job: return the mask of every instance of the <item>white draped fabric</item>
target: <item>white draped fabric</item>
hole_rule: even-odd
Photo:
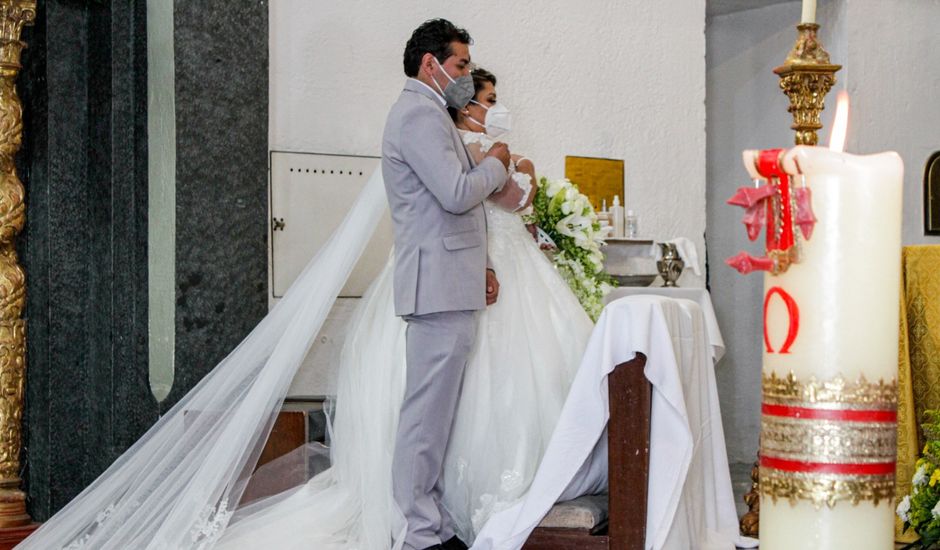
[[[310,262],[277,305],[236,348],[95,481],[16,548],[24,550],[76,549],[187,549],[200,550],[212,548],[230,520],[293,378],[333,303],[370,238],[387,203],[381,173],[377,169],[333,237]]]
[[[654,295],[677,299],[690,300],[696,302],[702,310],[708,341],[711,348],[711,357],[716,365],[725,355],[725,344],[721,334],[709,291],[704,288],[684,287],[667,287],[657,286],[655,287],[619,287],[612,290],[605,298],[605,305],[624,297],[640,295]]]
[[[553,504],[606,487],[607,461],[605,429],[608,418],[607,376],[616,365],[632,360],[638,351],[648,356],[644,373],[653,386],[648,510],[645,547],[655,549],[732,549],[736,546],[756,547],[756,541],[739,536],[719,408],[712,356],[719,349],[720,335],[706,323],[701,307],[693,301],[648,295],[626,297],[608,304],[598,321],[543,460],[524,501],[492,517],[474,543],[473,549],[519,549]]]

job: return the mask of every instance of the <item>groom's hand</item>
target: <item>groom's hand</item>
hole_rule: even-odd
[[[497,142],[491,146],[485,157],[493,157],[498,159],[508,171],[510,159],[510,154],[508,145],[502,142]]]
[[[488,306],[493,304],[497,301],[499,290],[499,284],[495,272],[491,269],[486,269],[486,303]]]

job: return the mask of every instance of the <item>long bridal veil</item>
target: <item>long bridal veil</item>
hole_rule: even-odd
[[[322,250],[311,260],[283,298],[249,335],[217,366],[113,464],[102,475],[18,547],[22,549],[183,549],[206,550],[213,547],[230,522],[291,382],[337,296],[374,231],[386,202],[381,173],[377,168],[345,219]]]

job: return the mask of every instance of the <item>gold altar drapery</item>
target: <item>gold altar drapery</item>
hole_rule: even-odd
[[[919,425],[926,409],[940,409],[940,245],[905,246],[902,253],[902,264],[899,343],[898,455],[896,485],[896,493],[899,499],[910,492],[915,460],[924,444],[924,438]],[[901,522],[897,520],[899,540],[913,540],[910,534],[901,537]]]

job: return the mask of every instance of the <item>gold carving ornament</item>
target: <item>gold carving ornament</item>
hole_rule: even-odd
[[[894,476],[840,475],[811,474],[795,472],[788,472],[762,467],[760,477],[760,487],[762,495],[770,496],[775,503],[778,499],[786,499],[793,504],[800,500],[812,502],[817,509],[827,506],[832,508],[840,501],[850,502],[854,505],[862,501],[871,501],[877,506],[882,500],[893,502],[894,494]]]
[[[779,76],[781,90],[791,99],[788,111],[792,114],[793,122],[790,128],[796,131],[795,141],[796,145],[817,145],[818,139],[816,131],[823,127],[819,117],[824,107],[824,98],[836,81],[835,74],[842,66],[830,63],[829,55],[823,48],[816,35],[819,25],[814,23],[797,25],[798,37],[784,64],[773,70]]]
[[[16,173],[14,158],[21,145],[23,126],[21,103],[16,93],[15,81],[20,68],[21,53],[26,44],[20,38],[23,27],[34,22],[36,15],[36,0],[0,0],[0,528],[24,525],[32,522],[25,508],[25,494],[20,489],[20,472],[21,430],[25,381],[25,363],[26,329],[22,314],[25,304],[25,275],[18,261],[15,249],[15,240],[25,223],[24,188]]]
[[[886,382],[882,380],[873,383],[868,381],[862,374],[854,383],[839,375],[829,380],[820,381],[812,375],[807,382],[800,382],[792,371],[785,377],[779,377],[773,372],[762,377],[762,391],[764,403],[806,407],[815,407],[819,406],[864,409],[894,409],[897,404],[897,380]]]

